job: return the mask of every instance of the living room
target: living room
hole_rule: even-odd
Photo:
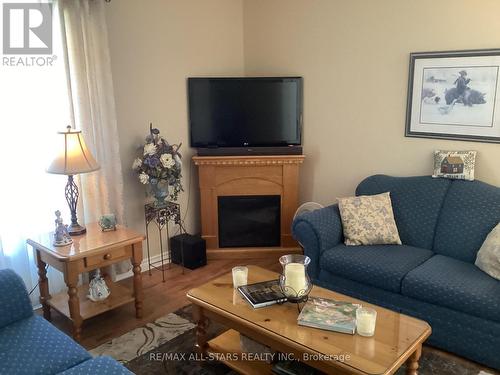
[[[291,373],[497,374],[500,369],[500,280],[499,222],[500,218],[500,125],[495,114],[500,45],[499,3],[495,1],[301,0],[63,0],[51,3],[51,53],[24,50],[23,37],[8,40],[16,31],[5,22],[22,23],[19,14],[40,13],[45,21],[44,1],[3,1],[2,114],[1,154],[8,172],[0,191],[3,216],[0,222],[0,269],[11,269],[22,278],[0,274],[0,339],[0,373],[208,373],[280,373],[276,353],[284,354]],[[294,111],[302,153],[291,155],[276,150],[245,155],[243,143],[233,154],[206,154],[206,148],[193,146],[192,98],[188,79],[197,77],[209,79],[245,77],[244,82],[258,84],[262,78],[295,79],[298,104]],[[278,225],[279,246],[220,246],[220,220],[215,193],[229,196],[280,195],[282,204]],[[285,272],[280,256],[307,256],[308,299],[254,309],[233,288],[232,267],[242,266],[248,283],[273,279]],[[289,324],[314,297],[354,302],[377,312],[373,337]],[[345,209],[360,202],[341,197],[384,196],[389,217],[383,226],[385,242],[360,242],[332,251],[349,237]],[[169,155],[161,163],[171,178],[168,192],[170,223],[160,221],[166,207],[150,203],[166,193],[139,177],[149,169],[144,147],[153,141]],[[68,141],[76,136],[85,163],[68,172]],[[261,181],[249,187],[235,184],[216,192],[210,179],[225,178],[232,172],[231,181]],[[187,255],[206,256],[206,265],[191,269],[183,266]],[[172,236],[190,235],[180,248],[181,261],[174,261]],[[215,355],[218,350],[228,354],[268,353],[257,361]],[[36,321],[46,341],[21,323],[42,315],[51,320]],[[452,168],[458,156],[463,162],[461,171],[444,171],[445,158]],[[89,280],[95,287],[97,303],[87,297]],[[79,235],[71,214],[88,232]],[[454,119],[451,124],[434,121],[437,115]],[[469,113],[476,115],[480,125],[467,123]],[[479,251],[489,254],[478,267]],[[63,147],[63,159],[54,159],[54,153]],[[43,42],[46,34],[41,28],[35,34]],[[452,89],[458,91],[456,99],[448,99]],[[354,209],[353,216],[371,216]],[[31,33],[40,21],[29,23]],[[474,89],[480,98],[470,101]],[[71,186],[67,203],[64,189]],[[78,197],[71,183],[74,174]],[[19,6],[33,2],[36,8]]]

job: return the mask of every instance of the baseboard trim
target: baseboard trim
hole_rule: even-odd
[[[128,278],[133,276],[133,271],[131,270],[129,271],[121,274],[117,274],[115,277],[115,281],[120,281]],[[141,261],[141,272],[143,273],[149,271],[149,266],[148,259],[147,257]],[[151,259],[151,263],[153,263],[161,261],[161,255],[159,254],[154,256],[153,256],[149,259]]]

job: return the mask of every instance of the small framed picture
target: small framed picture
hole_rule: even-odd
[[[115,214],[105,214],[100,217],[99,222],[99,227],[100,225],[102,231],[112,231],[116,230],[116,218]]]
[[[410,62],[406,122],[406,137],[412,137],[438,138],[473,141],[500,143],[500,119],[499,115],[500,105],[500,49],[485,50],[415,53],[410,54]]]

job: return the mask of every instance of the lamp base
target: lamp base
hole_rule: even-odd
[[[68,225],[67,230],[68,228],[68,233],[72,236],[82,235],[82,234],[86,233],[86,228],[77,223],[76,224],[72,224]]]
[[[73,179],[73,175],[68,175],[68,181],[65,188],[65,195],[71,214],[71,224],[67,226],[68,232],[71,236],[83,235],[82,234],[86,233],[86,228],[78,223],[77,218],[77,214],[76,212],[78,199],[79,195],[78,188]]]

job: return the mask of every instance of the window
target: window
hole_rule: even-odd
[[[53,18],[53,64],[44,66],[20,64],[13,66],[4,65],[6,55],[2,55],[2,64],[0,68],[0,223],[0,268],[12,268],[22,276],[29,290],[37,284],[37,275],[31,247],[26,247],[25,238],[54,229],[55,209],[60,209],[67,221],[69,214],[64,195],[66,177],[46,173],[45,169],[50,162],[57,131],[62,131],[70,121],[69,102],[61,34],[58,15],[55,10]],[[49,280],[51,291],[64,286],[57,271],[49,271]],[[11,3],[16,1],[0,0],[0,5],[3,11],[3,3]],[[37,290],[32,297],[33,302],[38,303]],[[13,55],[22,58],[30,55]]]

